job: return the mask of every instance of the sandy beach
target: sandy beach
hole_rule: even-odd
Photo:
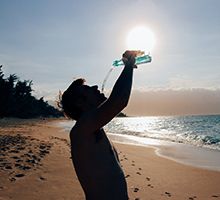
[[[79,183],[71,162],[70,156],[69,136],[60,128],[52,125],[61,120],[45,120],[41,119],[33,120],[1,119],[0,124],[0,200],[16,200],[61,199],[71,199],[78,200],[85,199],[83,192]],[[128,184],[129,198],[133,200],[149,200],[171,199],[180,200],[184,199],[195,200],[208,200],[220,199],[220,172],[203,169],[180,164],[174,161],[156,155],[155,149],[151,148],[125,144],[115,143],[126,178]]]

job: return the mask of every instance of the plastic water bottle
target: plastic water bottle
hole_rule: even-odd
[[[152,57],[148,55],[141,55],[143,56],[139,56],[135,57],[135,65],[138,65],[151,62],[152,61]],[[116,67],[124,65],[123,61],[122,60],[122,59],[118,60],[113,61],[113,62],[112,66]]]

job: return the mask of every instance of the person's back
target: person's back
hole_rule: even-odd
[[[80,182],[83,188],[87,200],[94,199],[99,200],[128,200],[127,191],[127,187],[123,172],[117,159],[116,153],[113,147],[105,134],[104,130],[100,130],[95,133],[79,133],[74,127],[71,132],[72,157],[75,169],[78,176]],[[87,136],[90,135],[90,137]]]
[[[84,191],[87,200],[128,200],[127,187],[125,177],[118,160],[118,156],[114,148],[111,144],[102,127],[112,120],[122,109],[126,107],[130,96],[131,87],[132,83],[133,71],[135,61],[136,51],[126,51],[123,55],[123,60],[125,66],[120,76],[116,82],[109,98],[105,98],[104,94],[100,93],[97,86],[91,86],[84,85],[84,79],[75,80],[64,93],[62,97],[61,103],[65,114],[71,118],[76,120],[76,124],[72,129],[70,133],[71,149],[72,158],[76,173]]]

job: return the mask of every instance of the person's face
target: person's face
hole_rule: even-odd
[[[81,87],[81,95],[85,97],[84,98],[85,102],[83,103],[87,104],[84,106],[88,106],[88,108],[96,107],[100,105],[102,103],[107,99],[103,93],[102,93],[98,90],[98,86],[97,85],[93,86],[83,85]]]

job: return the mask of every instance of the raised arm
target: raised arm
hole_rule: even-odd
[[[112,119],[127,106],[129,99],[131,90],[133,74],[133,69],[137,67],[134,65],[135,61],[135,57],[136,55],[135,51],[126,51],[123,55],[123,61],[125,65],[123,70],[116,82],[113,88],[112,92],[110,96],[106,101],[96,108],[84,114],[78,121],[76,126],[80,127],[81,128],[83,132],[92,132],[97,130],[101,128],[106,124]]]
[[[123,54],[123,58],[122,58],[125,65],[125,66],[121,74],[117,80],[114,86],[111,94],[108,100],[110,103],[115,104],[115,110],[117,107],[116,114],[117,114],[127,106],[129,99],[131,90],[133,75],[133,70],[136,66],[134,65],[135,61],[135,52],[131,51],[127,51]]]

